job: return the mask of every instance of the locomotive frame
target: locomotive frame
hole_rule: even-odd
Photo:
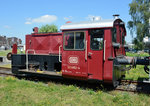
[[[125,74],[125,65],[120,64],[116,58],[124,58],[125,54],[125,46],[126,48],[125,41],[126,31],[124,22],[116,16],[115,19],[109,20],[104,20],[87,22],[73,23],[68,23],[61,26],[62,33],[39,33],[37,28],[34,29],[34,33],[30,34],[31,35],[26,35],[26,54],[16,54],[16,47],[14,47],[12,57],[12,72],[15,74],[38,74],[47,75],[50,77],[54,77],[68,78],[96,82],[100,82],[112,84],[113,86],[117,86],[120,80]]]

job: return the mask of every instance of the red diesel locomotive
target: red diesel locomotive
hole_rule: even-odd
[[[12,72],[15,74],[37,74],[48,75],[49,77],[53,76],[65,78],[69,78],[82,80],[93,81],[97,81],[112,84],[113,86],[117,86],[118,82],[125,74],[125,64],[120,64],[118,59],[124,59],[125,55],[125,41],[126,31],[124,22],[116,16],[111,20],[103,20],[86,22],[74,23],[67,23],[61,26],[61,33],[38,33],[38,28],[34,28],[34,33],[30,34],[31,35],[26,35],[26,54],[20,54],[12,53]]]

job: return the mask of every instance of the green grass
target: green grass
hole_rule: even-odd
[[[0,65],[0,67],[2,67],[11,68],[11,64],[7,64],[3,65]]]
[[[11,50],[4,50],[0,51],[0,56],[7,56],[8,53],[13,51]],[[17,51],[18,55],[19,54],[25,53],[25,51],[21,52],[19,48]]]
[[[126,75],[125,79],[134,80],[142,80],[144,78],[148,78],[149,76],[149,75],[145,73],[144,68],[144,66],[142,65],[137,65],[136,68],[133,68],[128,71],[127,70],[125,77]],[[140,53],[142,54],[135,53],[131,53],[127,52],[126,54],[127,56],[136,57],[140,57],[149,56],[148,53]]]
[[[127,57],[128,56],[135,57],[140,57],[149,56],[149,54],[147,53],[132,53],[126,52]]]
[[[49,105],[56,106],[69,106],[73,105],[73,106],[77,105],[82,106],[82,105],[91,106],[98,106],[102,105],[106,106],[113,105],[111,106],[122,105],[120,106],[136,105],[143,106],[150,105],[150,100],[149,95],[141,94],[134,94],[126,92],[122,92],[110,91],[100,90],[94,91],[91,89],[83,89],[78,87],[74,85],[70,85],[56,84],[52,82],[46,85],[46,84],[39,82],[34,82],[23,80],[19,80],[13,77],[8,77],[4,78],[0,78],[0,105],[5,106],[10,106],[8,105],[14,106],[18,106],[25,105],[30,106],[28,105],[35,106],[33,105],[42,106],[44,105],[49,106]]]
[[[149,78],[149,75],[145,73],[144,68],[145,67],[141,65],[137,65],[137,67],[135,68],[133,68],[128,71],[126,71],[126,73],[125,77],[126,75],[125,79],[132,80],[139,80],[140,81],[145,78]]]
[[[107,91],[104,89],[99,89],[95,91],[95,90],[89,88],[85,88],[79,87],[75,85],[67,85],[59,83],[50,82],[47,84],[45,84],[41,82],[36,82],[24,80],[20,80],[13,77],[0,77],[0,106],[20,106],[24,105],[31,106],[67,106],[96,106],[110,106],[108,105],[115,106],[142,106],[146,106],[150,105],[150,95],[134,93],[124,92],[111,91]],[[135,69],[131,69],[128,74],[128,71],[126,74],[126,79],[129,79],[136,80],[143,77],[148,77],[148,75],[144,72],[143,67],[144,66],[137,66],[137,68]],[[133,54],[126,54],[131,56]],[[141,55],[145,56],[145,53]],[[138,54],[134,54],[134,56],[136,55]]]
[[[75,85],[67,85],[59,83],[50,82],[47,84],[45,84],[41,82],[36,82],[24,80],[20,80],[13,77],[0,77],[0,106],[23,106],[21,105],[30,106],[67,106],[83,106],[104,106],[119,106],[146,106],[150,105],[150,95],[142,94],[131,93],[127,92],[107,91],[104,89],[99,89],[95,91],[95,90],[89,88],[85,88],[79,87]],[[140,78],[144,77],[148,77],[148,75],[144,72],[143,67],[144,66],[137,66],[137,68],[135,69],[131,69],[128,74],[128,71],[126,74],[126,79],[138,80]],[[128,53],[127,55],[128,55],[132,56],[133,54]],[[142,56],[148,55],[146,54],[142,54]],[[134,56],[136,55],[138,54],[134,54]],[[5,67],[10,67],[8,66],[7,66]]]
[[[8,53],[13,51],[9,50],[3,50],[1,51],[0,52],[0,56],[7,56]]]

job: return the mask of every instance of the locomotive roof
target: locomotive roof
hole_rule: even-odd
[[[106,20],[92,21],[81,22],[75,23],[69,23],[65,24],[60,27],[61,30],[76,29],[82,29],[97,28],[103,28],[108,27],[106,28],[111,27],[115,26],[114,25],[114,23],[116,20],[120,20],[122,22],[120,19],[109,19],[111,20]],[[123,23],[124,25],[124,22]]]

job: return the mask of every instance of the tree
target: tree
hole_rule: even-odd
[[[139,50],[143,49],[144,45],[143,44],[143,38],[147,36],[149,36],[150,38],[149,29],[148,30],[149,26],[150,10],[149,12],[150,4],[150,0],[132,0],[132,1],[129,5],[130,8],[129,13],[131,15],[131,19],[133,19],[128,22],[128,27],[132,36],[133,39],[133,37],[133,33],[136,33],[136,37],[133,40],[133,42],[136,46],[134,47],[137,49],[141,49]]]
[[[58,30],[57,26],[53,24],[51,25],[49,25],[47,24],[39,28],[39,32],[43,32],[47,33],[50,32],[58,32]]]

